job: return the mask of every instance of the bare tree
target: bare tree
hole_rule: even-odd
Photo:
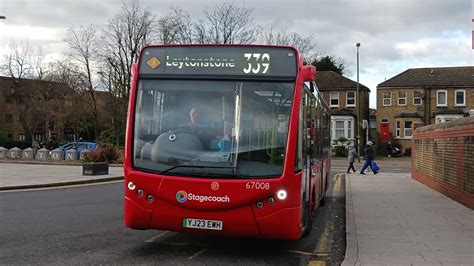
[[[103,35],[100,53],[100,70],[97,72],[100,78],[101,86],[109,92],[110,97],[107,97],[107,106],[111,112],[112,122],[112,127],[116,135],[119,136],[119,129],[124,128],[125,122],[128,99],[131,85],[132,64],[137,62],[140,50],[146,45],[155,40],[157,24],[158,25],[161,32],[159,38],[163,43],[175,43],[179,33],[180,20],[169,16],[170,21],[166,20],[161,20],[158,24],[154,21],[154,15],[141,7],[138,0],[127,0],[123,2],[122,8],[119,13],[109,20],[103,31]]]
[[[306,36],[296,32],[287,32],[286,28],[280,31],[275,30],[276,24],[277,23],[273,23],[265,29],[260,27],[260,33],[261,39],[258,41],[262,44],[281,45],[287,45],[295,47],[308,61],[312,61],[315,57],[314,53],[312,51],[316,45],[313,41],[313,35],[308,35]]]
[[[178,44],[192,43],[194,34],[193,31],[193,25],[194,23],[188,13],[177,7],[172,6],[167,14],[158,20],[158,41],[163,44],[167,44],[180,43]]]
[[[71,58],[76,61],[79,68],[78,76],[81,80],[80,87],[90,98],[92,102],[92,112],[94,120],[94,129],[95,135],[97,138],[99,132],[98,125],[98,112],[97,97],[95,91],[95,86],[93,82],[93,78],[94,64],[97,63],[98,57],[98,43],[97,45],[98,37],[96,31],[96,27],[92,25],[86,27],[82,26],[78,28],[70,28],[66,37],[66,41],[71,49]]]
[[[24,43],[20,44],[13,42],[8,47],[9,52],[5,54],[3,60],[2,58],[1,67],[2,71],[5,72],[8,76],[19,79],[30,77],[32,76],[33,68],[33,56],[28,43]]]
[[[131,72],[132,64],[137,61],[140,50],[154,38],[154,34],[153,30],[155,25],[154,16],[149,12],[143,9],[137,0],[130,0],[123,3],[121,11],[109,21],[104,30],[104,44],[101,52],[102,60],[106,65],[110,74],[113,74],[113,83],[115,87],[111,88],[120,97],[128,98],[131,84]]]
[[[203,12],[206,19],[209,24],[205,27],[202,23],[200,25],[208,30],[202,33],[208,34],[210,41],[214,43],[231,44],[237,43],[240,44],[245,44],[252,43],[255,39],[256,27],[254,24],[252,16],[253,8],[240,7],[236,6],[234,2],[225,2],[220,5],[215,6],[212,10],[205,8]]]

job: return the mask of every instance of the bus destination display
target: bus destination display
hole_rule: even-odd
[[[295,77],[297,69],[296,59],[296,55],[293,50],[288,48],[268,47],[261,47],[219,46],[174,46],[170,47],[148,47],[143,52],[139,73],[147,75],[209,75],[248,76],[291,77]]]

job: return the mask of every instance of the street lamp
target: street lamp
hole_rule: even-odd
[[[361,120],[360,119],[360,105],[359,86],[359,51],[360,43],[356,43],[357,53],[357,90],[356,94],[357,114],[356,124],[357,126],[357,152],[360,157],[360,139],[361,141],[360,134],[360,125],[359,125]],[[359,161],[360,163],[360,158]]]

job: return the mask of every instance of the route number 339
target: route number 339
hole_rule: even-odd
[[[267,73],[270,63],[270,55],[267,53],[244,53],[244,56],[248,64],[246,68],[243,69],[243,72],[247,74],[251,73],[256,74],[262,73],[263,74]]]

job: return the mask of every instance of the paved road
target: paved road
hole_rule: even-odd
[[[123,224],[123,182],[68,188],[52,189],[23,192],[0,192],[0,230],[1,234],[0,249],[0,260],[2,264],[107,264],[111,263],[132,264],[166,264],[170,265],[183,264],[265,264],[306,265],[310,263],[325,262],[329,264],[339,264],[343,259],[345,248],[345,235],[344,180],[342,175],[333,176],[329,188],[329,193],[326,205],[318,209],[312,234],[299,241],[284,241],[228,238],[213,238],[202,236],[152,230],[140,231],[126,229]]]

